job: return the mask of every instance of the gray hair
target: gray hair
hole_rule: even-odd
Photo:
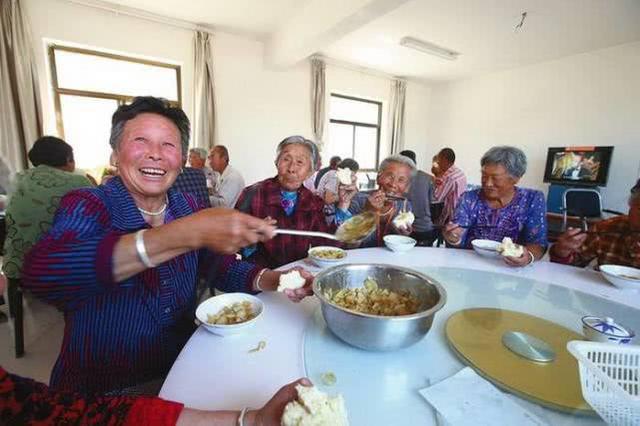
[[[525,174],[527,167],[527,161],[526,156],[523,151],[518,148],[510,146],[497,146],[492,148],[483,155],[481,159],[481,167],[489,164],[502,165],[506,169],[508,174],[513,177],[519,179]]]
[[[416,175],[417,171],[417,167],[414,161],[410,158],[406,156],[398,154],[394,154],[385,158],[380,164],[378,169],[378,173],[382,173],[391,163],[398,163],[406,165],[410,168],[411,174],[412,177]]]
[[[296,144],[301,145],[307,148],[309,152],[310,156],[312,171],[317,171],[319,167],[319,161],[320,155],[316,144],[312,141],[301,136],[290,136],[279,142],[276,153],[276,159],[275,163],[277,164],[283,151],[286,146]]]
[[[199,159],[205,160],[207,159],[208,153],[204,148],[192,148],[190,149],[189,150],[189,154],[193,153],[194,154],[201,158]]]
[[[183,110],[178,107],[173,107],[167,99],[148,96],[134,98],[131,104],[127,104],[119,106],[112,116],[112,124],[110,138],[109,142],[113,150],[117,150],[127,121],[133,119],[140,114],[145,113],[150,113],[160,115],[172,121],[179,131],[181,140],[182,156],[183,161],[186,161],[188,151],[190,132],[190,122]]]

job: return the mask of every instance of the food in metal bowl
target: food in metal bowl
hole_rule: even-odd
[[[316,277],[313,284],[314,293],[320,299],[322,314],[328,328],[340,339],[353,346],[367,350],[385,351],[398,349],[412,345],[424,337],[430,329],[436,312],[443,308],[446,301],[446,291],[438,282],[429,277],[411,269],[381,264],[342,264],[321,271]],[[342,306],[331,299],[342,290],[350,290],[361,289],[368,277],[375,281],[379,289],[410,296],[418,301],[415,313],[400,315],[380,315],[362,312]]]
[[[332,302],[344,308],[368,314],[387,316],[392,316],[407,315],[416,313],[420,304],[419,300],[407,291],[398,292],[387,289],[381,289],[373,278],[367,277],[364,282],[364,286],[360,288],[341,289],[335,292],[331,288],[325,292],[325,297]]]

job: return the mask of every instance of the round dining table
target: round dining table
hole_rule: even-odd
[[[610,284],[596,271],[557,264],[542,260],[523,268],[509,267],[502,259],[482,257],[471,250],[417,247],[406,253],[394,253],[385,248],[350,249],[344,263],[386,264],[414,269],[438,281],[447,291],[447,304],[435,317],[431,330],[415,347],[386,353],[370,352],[351,347],[325,330],[317,299],[309,296],[299,303],[292,303],[281,293],[263,293],[258,296],[264,303],[265,309],[254,327],[241,334],[223,337],[211,333],[201,326],[193,334],[174,363],[161,389],[160,397],[180,402],[191,408],[210,410],[263,406],[282,385],[306,376],[320,386],[323,373],[330,371],[338,378],[334,385],[321,386],[326,392],[343,394],[352,425],[438,424],[438,417],[418,390],[453,375],[465,366],[449,348],[445,334],[445,325],[448,318],[461,309],[480,307],[509,309],[540,317],[582,334],[581,318],[586,315],[609,316],[631,329],[640,331],[640,292],[620,290]],[[549,424],[603,424],[599,417],[574,416],[542,407],[518,397],[513,397],[524,407]],[[321,270],[307,259],[283,267],[301,266],[315,273]]]

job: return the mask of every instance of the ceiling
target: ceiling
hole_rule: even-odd
[[[447,81],[541,62],[640,40],[640,0],[366,0],[236,0],[232,1],[218,0],[109,0],[115,3],[171,17],[209,25],[219,29],[244,33],[267,41],[289,29],[288,39],[301,41],[327,57],[394,75],[427,81]],[[462,53],[457,61],[449,61],[398,45],[403,36],[411,36]],[[333,17],[321,16],[322,8],[346,9],[341,16],[338,10]],[[516,30],[516,25],[521,22],[523,12],[527,13],[521,28]],[[313,28],[316,35],[313,43],[308,40],[312,35],[308,28]],[[369,18],[358,21],[358,17],[366,14]],[[378,16],[371,10],[379,10]]]

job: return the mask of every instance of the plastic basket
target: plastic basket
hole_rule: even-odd
[[[581,341],[572,341],[567,344],[568,351],[578,360],[581,385],[583,397],[608,424],[615,425],[640,425],[640,346],[622,345]]]

